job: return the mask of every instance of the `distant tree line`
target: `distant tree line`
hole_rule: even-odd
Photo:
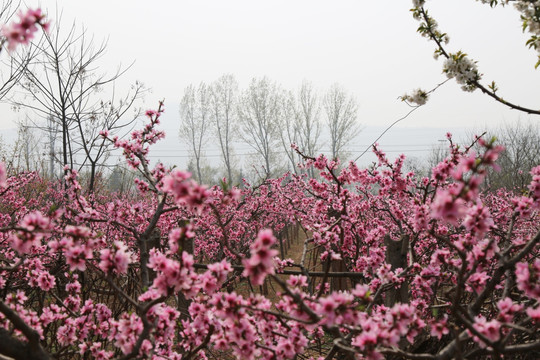
[[[474,134],[468,135],[466,139],[462,139],[462,143],[470,143],[474,142],[474,136],[485,133],[483,137],[487,139],[494,139],[505,147],[499,155],[496,167],[485,174],[485,180],[482,186],[487,190],[494,192],[502,188],[518,191],[526,191],[526,187],[533,180],[529,170],[540,163],[540,123],[520,121],[475,130]],[[428,176],[431,169],[450,155],[448,147],[442,143],[438,146],[434,147],[424,163],[412,158],[408,164],[410,169],[420,176]],[[478,153],[480,149],[477,145],[473,150]]]
[[[247,88],[241,90],[233,75],[227,74],[209,84],[202,82],[198,86],[190,85],[185,88],[180,104],[180,137],[189,146],[190,160],[190,169],[197,181],[212,182],[216,180],[208,177],[215,174],[204,161],[209,142],[213,141],[219,147],[223,176],[235,182],[241,174],[241,166],[246,165],[256,172],[256,178],[267,178],[288,170],[297,174],[303,171],[296,165],[301,161],[291,144],[295,144],[306,155],[315,157],[322,148],[321,133],[326,130],[328,137],[329,156],[333,159],[345,158],[347,147],[360,130],[360,126],[357,117],[358,104],[355,97],[338,84],[332,85],[325,93],[319,93],[310,82],[305,81],[294,91],[285,89],[275,82],[265,77],[252,79]],[[241,164],[239,157],[235,155],[234,144],[240,142],[249,145],[256,157],[249,163]],[[309,170],[309,175],[313,176],[313,170]]]

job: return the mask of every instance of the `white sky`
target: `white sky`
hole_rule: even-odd
[[[54,19],[56,6],[63,11],[63,21],[68,25],[74,20],[98,40],[108,37],[108,47],[103,70],[113,73],[119,63],[126,65],[136,62],[122,80],[127,83],[139,80],[152,89],[152,93],[146,96],[145,107],[154,108],[159,99],[165,99],[167,112],[165,128],[177,139],[178,119],[178,103],[185,87],[191,83],[210,82],[225,73],[233,73],[244,88],[252,77],[268,76],[286,88],[294,89],[306,78],[322,91],[336,81],[356,95],[359,103],[359,121],[366,126],[385,126],[404,115],[410,109],[396,98],[418,87],[429,89],[446,78],[441,72],[442,60],[436,61],[432,57],[434,45],[416,33],[417,23],[409,12],[412,2],[408,0],[369,1],[361,0],[177,0],[129,0],[84,0],[49,1],[27,1],[28,7],[40,4]],[[502,96],[525,106],[540,108],[540,69],[535,72],[536,53],[524,47],[528,35],[522,33],[518,12],[511,7],[493,9],[474,0],[427,1],[427,7],[450,38],[449,51],[463,50],[477,61],[486,83],[496,80]],[[485,125],[527,119],[526,115],[505,108],[479,92],[464,94],[453,81],[440,88],[426,105],[399,125],[414,128],[440,128],[440,136],[420,141],[432,143],[441,138],[446,129],[459,127],[480,128]],[[11,127],[13,116],[6,112],[0,121],[0,127]],[[358,141],[362,144],[371,141],[366,138]],[[399,129],[393,133],[399,141]]]

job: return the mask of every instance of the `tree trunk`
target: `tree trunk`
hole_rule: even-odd
[[[405,269],[407,266],[407,256],[409,244],[409,235],[402,235],[400,239],[396,241],[392,240],[388,234],[383,238],[386,246],[386,262],[391,265],[391,269],[394,270],[400,268]],[[394,287],[386,292],[385,301],[386,306],[390,307],[398,303],[408,303],[409,299],[408,294],[408,282],[404,281],[399,287]]]

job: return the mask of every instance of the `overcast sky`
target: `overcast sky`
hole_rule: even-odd
[[[108,37],[108,47],[102,69],[113,73],[118,65],[136,62],[122,80],[123,85],[139,79],[153,91],[144,98],[147,109],[155,107],[159,99],[165,99],[167,111],[165,126],[169,132],[178,130],[178,103],[185,87],[191,83],[210,82],[226,73],[233,73],[245,88],[251,78],[266,76],[289,89],[297,88],[305,78],[322,91],[336,81],[358,97],[359,121],[366,126],[386,126],[405,114],[410,109],[396,98],[418,87],[429,89],[446,79],[441,71],[442,61],[433,60],[434,45],[416,33],[417,23],[409,12],[412,2],[408,0],[368,1],[360,0],[274,0],[270,1],[246,0],[152,0],[93,0],[45,1],[27,1],[28,7],[40,4],[54,21],[56,9],[63,12],[62,21],[67,27],[74,21],[95,36],[96,42]],[[522,34],[519,14],[511,7],[493,9],[474,0],[427,1],[427,7],[450,38],[449,51],[463,50],[476,60],[486,82],[497,81],[502,96],[523,105],[535,108],[540,107],[540,70],[535,71],[536,54],[524,46],[528,34]],[[445,129],[460,127],[479,128],[487,125],[529,118],[525,115],[505,108],[479,92],[465,93],[452,81],[440,88],[425,106],[400,123],[401,127],[424,128],[439,128],[442,139]],[[12,127],[13,115],[5,113],[0,121],[2,128]],[[436,142],[436,138],[414,140],[423,143]],[[356,143],[363,144],[371,140],[363,138]],[[392,134],[399,135],[399,128]]]

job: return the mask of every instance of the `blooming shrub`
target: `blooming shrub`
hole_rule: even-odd
[[[315,158],[304,156],[301,168],[319,173],[313,178],[288,174],[245,189],[209,187],[194,182],[188,172],[168,169],[160,162],[151,168],[148,158],[151,145],[165,136],[158,128],[162,107],[146,113],[148,123],[126,140],[101,132],[101,136],[123,150],[128,165],[137,172],[138,199],[119,198],[115,194],[83,193],[75,170],[66,168],[62,184],[47,183],[35,173],[9,175],[0,163],[0,354],[17,359],[178,359],[235,357],[240,359],[345,358],[372,359],[390,358],[423,359],[537,357],[540,347],[540,259],[540,165],[531,169],[532,181],[524,194],[508,192],[485,193],[481,186],[487,171],[494,167],[503,147],[481,138],[475,139],[483,150],[478,153],[454,145],[449,134],[451,155],[433,168],[430,176],[419,178],[403,171],[404,155],[391,162],[380,148],[373,147],[379,162],[369,169],[360,169],[352,162],[344,166],[321,155]],[[316,249],[318,271],[288,259],[278,259],[279,234],[290,225],[300,226],[307,236],[303,249]],[[41,11],[29,11],[16,23],[1,29],[11,51],[20,43],[27,43],[39,26],[47,27]],[[447,55],[446,72],[469,91],[478,86],[479,75],[474,63],[461,54]],[[413,15],[423,19],[423,33],[444,43],[445,37],[423,9],[417,8]],[[257,288],[270,282],[278,287],[273,297]],[[420,89],[407,100],[420,104],[428,98]],[[346,284],[331,281],[335,276],[348,279]],[[251,291],[239,291],[246,282]],[[522,1],[523,13],[531,13]],[[423,7],[424,1],[417,1],[415,7]]]
[[[0,347],[0,353],[17,358],[136,358],[169,359],[203,358],[218,351],[243,359],[290,359],[296,355],[377,358],[394,355],[404,358],[453,358],[457,353],[495,356],[536,350],[540,345],[536,332],[539,317],[539,224],[538,167],[532,169],[533,179],[526,195],[500,191],[496,194],[483,193],[481,184],[487,169],[494,166],[502,147],[478,138],[484,152],[476,154],[451,144],[451,155],[433,169],[431,176],[423,178],[403,172],[403,155],[391,163],[379,148],[373,148],[380,162],[372,169],[360,169],[352,162],[340,169],[323,156],[305,159],[304,168],[315,167],[320,172],[317,178],[290,175],[241,190],[203,187],[192,180],[190,173],[148,165],[149,146],[162,136],[157,127],[162,108],[156,111],[147,113],[149,122],[142,131],[136,131],[129,142],[109,139],[124,151],[131,166],[139,172],[139,201],[117,198],[112,194],[83,195],[74,170],[68,170],[63,186],[51,186],[29,199],[23,190],[42,180],[34,173],[6,177],[1,186],[0,279],[0,339],[12,347]],[[309,236],[305,243],[319,247],[322,279],[301,265],[279,259],[276,237],[287,224],[300,224]],[[235,289],[242,281],[261,286],[270,279],[279,286],[279,298],[272,300],[257,291],[242,294]],[[334,264],[340,263],[351,284],[339,290],[328,283]],[[293,274],[287,279],[278,273]]]

